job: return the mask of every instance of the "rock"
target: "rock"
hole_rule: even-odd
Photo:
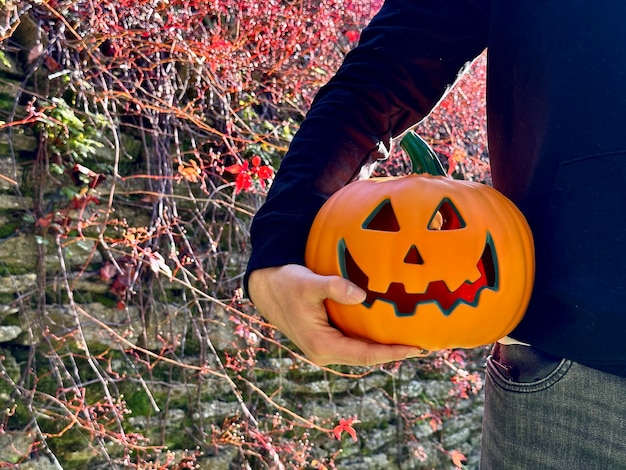
[[[231,402],[213,401],[209,402],[201,403],[199,411],[193,414],[193,419],[201,419],[208,420],[223,419],[229,416],[232,416],[241,410],[240,405],[236,402]]]
[[[304,382],[291,382],[288,388],[286,386],[286,391],[294,393],[310,395],[327,395],[345,393],[352,384],[346,379],[340,378],[332,381],[327,380]]]
[[[338,468],[348,468],[352,470],[394,470],[399,467],[391,462],[388,455],[384,454],[377,454],[371,456],[348,458],[350,459],[342,459]]]
[[[12,325],[7,326],[0,326],[0,343],[10,341],[18,337],[22,333],[22,329],[18,326]]]
[[[0,462],[3,462],[11,464],[17,464],[27,459],[34,443],[34,438],[29,433],[13,431],[0,434]]]
[[[76,239],[71,242],[65,241],[63,251],[63,255],[67,269],[80,269],[89,264],[102,265],[102,257],[99,251],[95,249],[97,243],[93,240],[85,239]],[[48,272],[53,272],[59,270],[59,258],[57,254],[57,248],[51,243],[46,256],[46,268]]]
[[[8,317],[17,313],[19,313],[19,309],[16,308],[11,306],[5,305],[0,305],[0,323],[4,322],[4,320]]]
[[[9,191],[15,189],[15,185],[14,182],[18,182],[21,180],[23,173],[23,167],[16,167],[14,163],[11,159],[4,158],[0,158],[0,174],[6,178],[0,178],[0,191]],[[19,134],[19,139],[24,142],[19,142],[19,149],[29,149],[38,144],[35,137],[31,135]],[[7,145],[6,138],[3,133],[0,133],[0,155],[9,153],[11,148]],[[23,205],[25,206],[30,203],[28,207],[32,207],[32,201],[28,198],[18,198],[24,200]],[[11,144],[16,144],[13,138]],[[2,199],[10,197],[5,195]],[[14,195],[11,198],[17,199]]]
[[[60,466],[54,463],[45,457],[39,457],[20,464],[20,470],[62,470]]]
[[[6,195],[0,196],[0,210],[26,210],[33,207],[33,201],[29,198],[22,197],[16,196],[11,196],[4,194]],[[0,170],[2,168],[0,165]]]
[[[31,235],[21,234],[19,235],[3,239],[0,244],[0,264],[4,265],[9,272],[14,273],[34,272],[36,265],[36,257],[37,251],[35,238]]]
[[[8,294],[26,292],[36,287],[36,275],[32,272],[27,274],[17,275],[13,275],[6,277],[0,277],[0,294]],[[2,258],[2,254],[0,252],[0,258]]]

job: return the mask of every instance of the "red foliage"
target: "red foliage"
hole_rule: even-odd
[[[451,176],[476,181],[490,183],[491,179],[488,158],[486,127],[486,110],[485,101],[486,55],[482,54],[468,69],[433,111],[415,127],[416,131],[429,142],[441,157]],[[407,157],[396,149],[391,158],[381,166],[378,174],[402,174],[410,171],[410,163]]]
[[[274,170],[270,167],[266,165],[261,165],[262,159],[256,154],[250,161],[251,162],[246,161],[226,167],[225,170],[232,174],[236,175],[236,180],[235,193],[238,193],[242,191],[250,191],[252,188],[254,183],[257,182],[262,189],[266,189],[266,182],[274,177]]]
[[[488,156],[486,132],[485,84],[486,74],[486,55],[482,54],[473,64],[471,68],[464,74],[455,86],[425,120],[415,129],[431,142],[438,153],[447,159],[448,171],[450,175],[456,173],[465,179],[479,181],[490,182],[490,173],[488,165]]]
[[[142,435],[130,432],[122,418],[127,411],[120,391],[130,377],[133,391],[139,382],[155,413],[162,404],[151,393],[153,372],[190,385],[192,377],[221,379],[238,401],[242,413],[216,425],[193,419],[189,446],[196,445],[198,453],[213,445],[237,446],[247,456],[272,469],[278,455],[295,468],[333,466],[333,453],[313,458],[310,432],[341,438],[344,432],[356,440],[355,418],[341,419],[336,426],[315,417],[303,417],[276,402],[256,385],[257,355],[267,344],[282,351],[289,348],[274,338],[275,331],[242,309],[247,305],[240,294],[229,306],[224,303],[240,287],[243,256],[237,256],[248,247],[245,228],[293,134],[319,87],[329,79],[383,0],[269,0],[169,0],[51,0],[44,2],[24,0],[25,9],[46,36],[45,46],[27,52],[29,70],[42,69],[53,101],[40,90],[13,122],[0,121],[0,129],[38,125],[44,136],[36,164],[42,166],[42,188],[56,185],[58,197],[44,202],[42,190],[32,225],[45,250],[44,238],[51,234],[60,253],[68,244],[89,240],[106,261],[90,270],[109,290],[108,295],[123,313],[137,307],[144,319],[163,321],[161,350],[153,352],[142,345],[148,330],[131,335],[122,324],[105,323],[78,306],[73,309],[66,337],[44,335],[50,346],[35,345],[51,363],[25,371],[17,396],[25,397],[34,414],[20,416],[19,422],[59,426],[54,432],[40,434],[42,448],[70,429],[94,440],[92,448],[107,449],[111,442],[122,449],[120,460],[130,468],[169,468],[170,456],[163,456],[161,467]],[[451,166],[471,178],[486,178],[482,84],[485,63],[480,61],[419,128]],[[433,367],[453,369],[451,401],[475,394],[481,385],[478,377],[463,370],[465,358],[451,353],[432,362]],[[218,355],[211,345],[209,327],[223,308],[232,315],[224,325],[232,328],[233,348]],[[96,324],[119,345],[96,355],[85,349],[81,323]],[[395,407],[406,412],[406,423],[426,418],[435,430],[445,425],[446,409],[417,416],[393,397]],[[67,280],[64,298],[73,299],[72,284],[82,274],[68,273],[64,264],[60,277]],[[167,323],[185,322],[187,337],[167,336]],[[105,160],[94,151],[97,140],[116,152],[116,159]],[[49,383],[62,390],[86,389],[77,399],[46,388]],[[121,134],[129,134],[143,145],[140,150],[126,148]],[[145,209],[146,219],[126,219],[129,207]],[[188,349],[201,348],[202,364],[190,364]],[[176,315],[162,307],[174,297],[182,303]],[[45,313],[46,295],[30,299]],[[91,369],[85,378],[74,362],[86,362]],[[295,367],[306,362],[295,352],[288,350]],[[167,413],[162,412],[162,433],[167,432]],[[456,466],[464,455],[449,453]],[[14,422],[6,415],[0,428]],[[243,200],[233,202],[233,191]],[[0,47],[6,38],[0,30]]]
[[[297,2],[242,0],[217,0],[209,2],[190,0],[174,0],[167,2],[116,0],[91,1],[74,0],[65,2],[51,1],[45,5],[53,14],[49,20],[49,30],[57,28],[54,23],[60,21],[72,25],[70,39],[81,39],[74,49],[77,67],[91,66],[87,78],[98,102],[112,101],[136,123],[166,134],[173,121],[163,116],[175,117],[181,128],[191,126],[197,143],[192,161],[179,155],[179,175],[190,183],[203,183],[207,175],[219,175],[219,163],[242,162],[244,157],[260,153],[269,168],[277,161],[289,142],[293,115],[303,116],[317,90],[338,67],[346,52],[356,44],[361,29],[381,6],[383,0],[302,0]],[[258,171],[244,171],[238,174],[235,191],[253,190],[252,180],[258,180],[262,190],[264,181],[272,176],[261,166]],[[58,55],[51,51],[41,60],[67,61],[68,53],[59,50]],[[70,64],[62,63],[64,69],[71,69]]]
[[[353,441],[357,442],[357,435],[356,431],[352,425],[358,422],[356,419],[352,418],[344,419],[345,418],[340,418],[339,424],[333,428],[333,434],[337,440],[341,440],[342,433],[345,432],[351,437]]]

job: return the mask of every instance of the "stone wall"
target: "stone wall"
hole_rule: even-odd
[[[111,286],[97,275],[104,261],[93,241],[78,240],[63,247],[63,261],[70,273],[76,306],[62,301],[63,295],[47,295],[43,312],[40,304],[28,301],[38,293],[55,291],[66,280],[59,271],[59,252],[33,228],[33,200],[21,187],[29,182],[32,163],[38,149],[38,139],[30,127],[0,129],[0,183],[0,375],[11,380],[0,380],[0,408],[20,413],[10,381],[17,381],[26,368],[28,347],[45,336],[61,337],[78,324],[89,349],[95,351],[121,347],[119,337],[148,350],[158,350],[164,343],[184,336],[191,324],[183,303],[155,304],[156,311],[146,320],[145,311],[131,304],[121,311],[106,297]],[[429,359],[409,360],[396,368],[376,368],[360,377],[337,375],[301,363],[278,353],[257,359],[254,371],[270,371],[256,374],[254,383],[279,405],[326,423],[336,422],[339,417],[358,417],[356,443],[346,436],[340,442],[325,434],[312,434],[311,453],[321,456],[335,455],[336,468],[357,469],[454,469],[449,451],[456,450],[467,456],[466,468],[476,468],[480,441],[480,424],[483,400],[481,393],[472,394],[466,399],[451,399],[451,370],[440,371],[428,367]],[[154,385],[151,389],[152,398],[159,403],[168,402],[167,414],[157,413],[147,405],[140,381],[125,393],[133,413],[126,419],[131,427],[147,436],[163,439],[176,452],[181,453],[185,446],[178,437],[188,436],[190,420],[202,420],[207,428],[242,413],[241,405],[233,397],[233,388],[223,380],[207,378],[201,386],[184,380]],[[23,469],[72,468],[110,468],[92,448],[60,447],[55,458],[44,452],[31,452],[38,436],[20,429],[3,428],[0,434],[0,466],[18,464]],[[5,117],[14,111],[15,98],[21,91],[25,74],[11,62],[0,61],[0,103]],[[210,329],[211,345],[220,352],[241,343],[225,309],[215,304]],[[245,468],[239,446],[220,445],[198,457],[198,468],[214,469]],[[471,351],[471,362],[479,366],[486,350]],[[197,363],[191,346],[183,359],[190,364]],[[193,396],[197,407],[191,411],[183,397]],[[176,290],[176,285],[162,283],[164,289]]]

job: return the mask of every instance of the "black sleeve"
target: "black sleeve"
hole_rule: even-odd
[[[338,72],[318,93],[307,116],[294,138],[277,174],[267,199],[254,218],[251,230],[252,252],[245,280],[252,270],[293,263],[303,264],[304,250],[309,229],[318,210],[328,197],[355,177],[363,166],[384,156],[392,139],[425,117],[454,82],[465,65],[483,51],[487,43],[489,12],[489,0],[388,0],[363,32],[358,46],[348,54]]]

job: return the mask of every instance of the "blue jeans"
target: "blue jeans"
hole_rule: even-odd
[[[626,378],[604,373],[572,361],[547,355],[531,347],[519,345],[503,345],[497,344],[487,362],[481,462],[481,470],[565,470],[603,470],[626,469]]]

